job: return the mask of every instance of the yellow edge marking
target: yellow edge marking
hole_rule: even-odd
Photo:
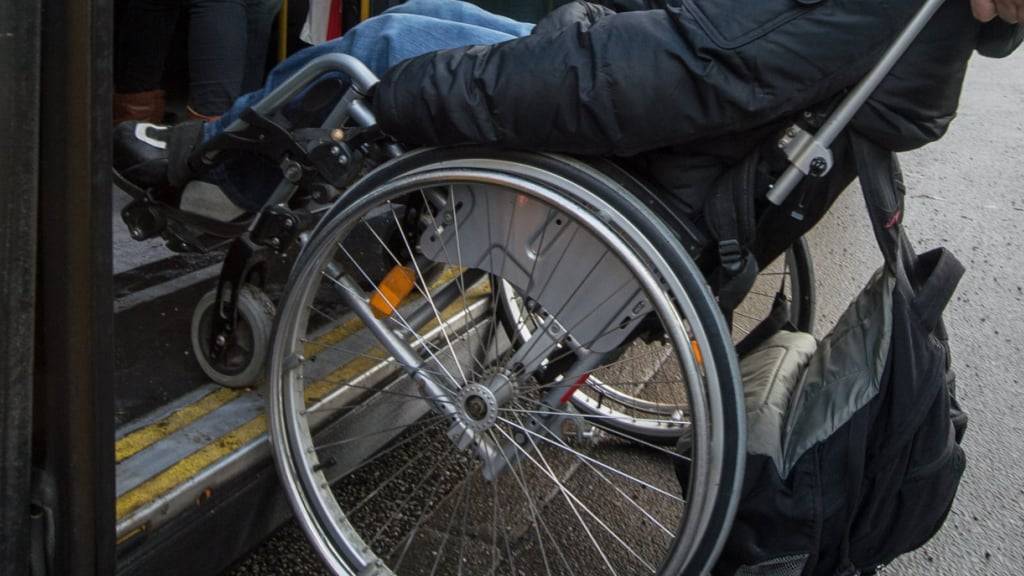
[[[125,516],[200,473],[201,471],[242,447],[267,431],[265,415],[260,415],[176,463],[118,498],[116,504],[116,516],[119,521]],[[358,358],[335,371],[326,377],[308,386],[305,392],[307,402],[318,400],[326,395],[339,384],[361,374],[377,363],[370,358]],[[380,354],[383,349],[376,348]]]
[[[179,409],[161,420],[128,434],[116,442],[115,450],[115,461],[118,463],[132,456],[226,404],[240,395],[240,391],[224,388],[211,393],[192,404]]]
[[[307,358],[315,356],[324,350],[343,341],[359,331],[363,328],[363,322],[358,318],[352,318],[333,329],[325,333],[314,341],[306,343],[304,347],[304,354]]]
[[[238,449],[265,432],[267,428],[265,415],[260,415],[180,461],[118,498],[116,505],[116,515],[118,520],[191,478],[226,455]]]
[[[116,504],[117,521],[198,474],[203,470],[256,438],[267,430],[265,413],[253,419],[176,463],[118,498]],[[324,378],[309,385],[303,393],[307,402],[314,402],[326,396],[340,384],[361,374],[378,363],[370,358],[360,357],[348,363]],[[482,286],[467,290],[467,298],[479,298],[490,291],[486,282]],[[455,302],[442,312],[442,316],[448,317],[461,310],[462,302]],[[428,332],[438,325],[436,317],[423,328],[423,332]],[[367,352],[370,356],[385,353],[379,346]],[[224,390],[238,395],[238,390]]]

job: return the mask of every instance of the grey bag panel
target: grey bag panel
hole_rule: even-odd
[[[760,563],[756,565],[746,565],[741,567],[735,572],[734,576],[801,576],[810,554],[798,554],[777,558]]]
[[[803,375],[787,418],[784,437],[781,476],[786,477],[799,459],[807,450],[829,437],[878,394],[880,381],[888,359],[892,329],[892,294],[895,284],[893,276],[883,267],[872,278],[866,287],[842,315],[831,333],[823,339]]]
[[[814,354],[817,344],[813,336],[803,333],[781,331],[771,337],[742,359],[740,368],[744,389],[748,433],[747,454],[767,456],[773,460],[777,469],[782,467],[782,442],[785,418],[794,391],[804,370]]]

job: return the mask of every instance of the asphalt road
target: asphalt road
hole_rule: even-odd
[[[961,400],[972,418],[965,445],[970,463],[957,501],[943,531],[922,549],[895,562],[883,572],[887,575],[1015,575],[1024,573],[1024,373],[1024,236],[1024,55],[1001,61],[977,59],[972,63],[958,118],[945,139],[923,150],[902,155],[909,190],[906,222],[911,236],[920,250],[944,244],[960,258],[969,270],[947,315]],[[810,235],[817,271],[819,337],[824,333],[881,262],[856,188],[847,191],[828,216]],[[319,573],[318,566],[294,526],[287,526],[231,571],[234,575]]]

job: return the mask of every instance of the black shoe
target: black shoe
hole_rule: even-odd
[[[160,195],[169,190],[180,190],[190,179],[191,172],[188,166],[188,158],[192,151],[202,140],[203,131],[201,122],[188,122],[174,126],[168,126],[137,122],[123,122],[114,128],[112,136],[113,142],[113,167],[117,181],[133,186],[137,190],[128,192],[143,191]]]

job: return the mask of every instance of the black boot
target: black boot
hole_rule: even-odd
[[[203,122],[186,122],[173,127],[139,122],[123,122],[113,129],[113,167],[116,179],[122,186],[135,189],[125,190],[134,195],[147,192],[159,196],[165,196],[170,191],[179,191],[192,177],[192,171],[189,166],[188,160],[193,150],[202,142]]]

